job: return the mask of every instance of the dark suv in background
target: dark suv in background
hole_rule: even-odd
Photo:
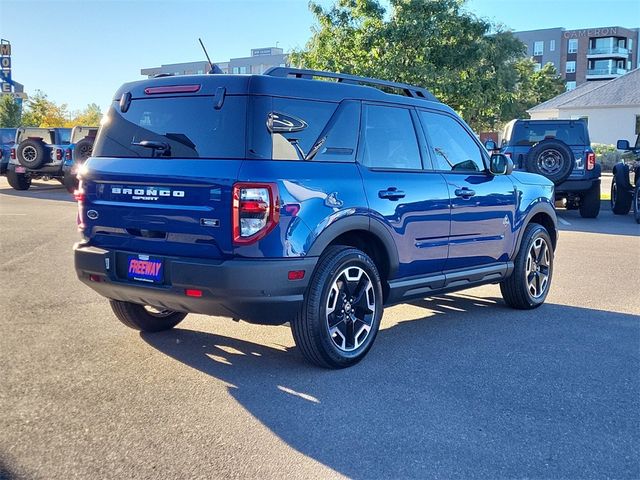
[[[0,128],[0,175],[4,175],[6,173],[11,153],[11,148],[14,147],[17,128]]]
[[[617,145],[617,149],[623,151],[622,160],[613,167],[613,179],[611,189],[611,208],[614,214],[621,215],[627,215],[632,207],[636,223],[640,223],[640,134],[636,138],[635,145],[631,146],[628,140],[618,140]]]
[[[600,210],[600,188],[601,166],[597,164],[595,154],[591,147],[587,125],[584,120],[526,120],[518,119],[510,122],[505,126],[500,151],[513,160],[516,169],[523,170],[545,176],[554,183],[556,200],[565,201],[566,209],[579,209],[581,217],[596,218]],[[492,145],[486,147],[491,149]]]
[[[83,240],[75,246],[75,267],[80,280],[108,299],[117,318],[131,328],[149,332],[171,329],[191,312],[272,324],[290,323],[296,345],[310,362],[330,368],[346,367],[362,359],[376,338],[384,306],[488,283],[497,283],[508,306],[527,310],[542,305],[550,289],[557,236],[552,183],[541,176],[512,171],[513,163],[502,154],[490,156],[469,128],[452,109],[436,100],[428,91],[413,86],[341,74],[274,67],[263,75],[202,75],[156,78],[125,84],[118,90],[96,139],[92,155],[81,170],[78,220]]]

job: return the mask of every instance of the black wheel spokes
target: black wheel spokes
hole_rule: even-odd
[[[347,267],[337,276],[331,288],[327,302],[326,314],[329,333],[335,345],[343,351],[351,351],[360,347],[366,339],[371,329],[375,311],[375,296],[372,284],[367,274],[359,267]]]

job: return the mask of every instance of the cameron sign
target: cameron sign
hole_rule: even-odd
[[[586,29],[580,30],[567,31],[563,33],[564,38],[568,39],[572,38],[589,37],[604,37],[608,36],[617,35],[617,27],[611,27],[607,28]]]

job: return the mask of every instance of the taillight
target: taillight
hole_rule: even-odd
[[[78,188],[74,192],[74,197],[77,202],[78,207],[77,218],[77,226],[79,231],[83,232],[86,226],[84,223],[84,202],[86,197],[81,181]]]
[[[59,148],[57,148],[56,151],[56,160],[62,160],[63,156],[63,150]]]
[[[232,206],[233,226],[233,242],[241,245],[252,243],[264,237],[276,226],[279,220],[279,200],[277,186],[271,183],[238,183],[233,186],[233,202]]]
[[[72,158],[72,154],[71,149],[67,148],[65,151],[65,159],[67,160],[71,160]]]
[[[592,170],[595,168],[596,162],[596,158],[595,153],[591,152],[587,154],[587,170]]]
[[[11,159],[15,160],[16,158],[16,150],[15,148],[11,148],[10,153],[10,155]]]

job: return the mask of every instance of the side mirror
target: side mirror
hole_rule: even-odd
[[[620,150],[630,150],[631,148],[628,140],[618,140],[616,146],[617,149]]]
[[[485,148],[489,151],[497,150],[498,148],[496,142],[492,140],[486,140],[484,144]]]
[[[490,172],[495,175],[509,175],[512,173],[514,165],[511,159],[505,155],[501,154],[492,154],[490,161]]]

